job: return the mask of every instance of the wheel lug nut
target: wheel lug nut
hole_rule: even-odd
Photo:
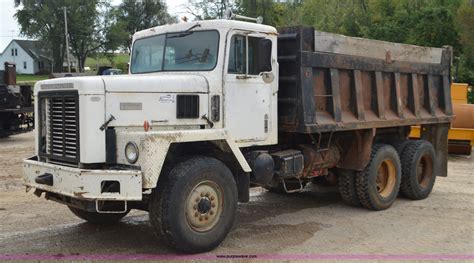
[[[205,196],[204,192],[201,192],[200,196],[203,197]]]
[[[197,209],[197,205],[194,205],[193,208],[195,211]]]
[[[194,215],[196,217],[198,217],[198,213],[196,211]]]
[[[198,202],[201,200],[198,198],[196,198],[195,201]]]
[[[214,208],[216,206],[215,203],[212,203],[212,207]]]
[[[211,196],[210,199],[212,201],[215,199],[214,196]]]
[[[205,220],[208,220],[208,216],[207,217],[206,215]]]
[[[210,215],[213,215],[215,213],[212,211],[210,211]]]
[[[207,192],[206,195],[206,197],[209,197],[210,196],[210,192]]]
[[[199,221],[203,221],[203,217],[199,217]]]

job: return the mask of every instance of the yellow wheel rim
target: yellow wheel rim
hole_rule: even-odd
[[[381,162],[377,172],[376,183],[376,187],[378,192],[381,196],[385,198],[389,196],[393,191],[395,187],[396,179],[396,168],[394,162],[390,159],[386,159]]]

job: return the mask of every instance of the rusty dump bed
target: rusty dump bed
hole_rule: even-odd
[[[280,131],[288,132],[309,133],[402,126],[449,122],[453,116],[450,93],[450,80],[451,48],[431,48],[349,37],[317,31],[310,27],[289,27],[279,29],[278,44],[278,60],[280,65],[278,106]]]

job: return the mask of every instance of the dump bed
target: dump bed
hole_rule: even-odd
[[[413,125],[450,122],[452,115],[452,109],[450,93],[450,80],[451,48],[431,48],[350,37],[317,31],[310,27],[288,27],[279,29],[278,44],[278,60],[280,65],[278,106],[279,110],[279,130],[287,132],[310,133]]]

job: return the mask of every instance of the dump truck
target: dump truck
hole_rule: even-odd
[[[16,134],[32,131],[34,127],[33,106],[32,96],[33,94],[31,85],[17,85],[16,80],[16,66],[14,63],[6,62],[4,64],[4,70],[0,70],[0,138],[4,138]]]
[[[389,209],[400,193],[411,199],[418,200],[426,198],[432,190],[437,176],[447,176],[447,135],[453,115],[450,94],[451,49],[421,47],[355,38],[321,32],[311,27],[297,26],[278,29],[257,23],[223,19],[164,25],[134,33],[128,74],[115,76],[70,77],[41,81],[35,84],[36,136],[36,154],[23,162],[26,189],[35,188],[35,194],[66,205],[76,216],[91,223],[104,224],[119,221],[132,209],[148,211],[152,228],[177,250],[189,253],[208,251],[218,246],[232,228],[239,202],[248,202],[250,187],[261,187],[284,194],[302,191],[308,183],[337,183],[342,199],[349,204],[375,210]],[[408,135],[412,125],[421,125],[421,140],[409,140]]]

